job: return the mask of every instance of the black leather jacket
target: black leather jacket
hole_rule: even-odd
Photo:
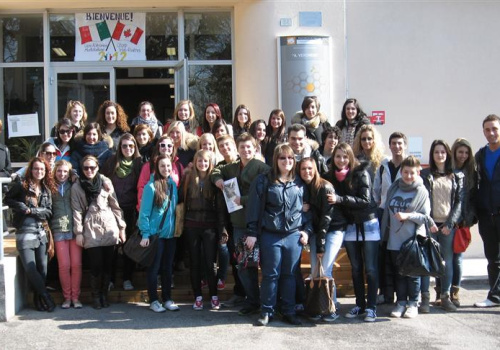
[[[329,232],[339,230],[345,230],[348,222],[339,206],[330,205],[327,200],[327,194],[333,193],[335,192],[333,187],[330,183],[326,183],[326,185],[321,187],[317,193],[312,193],[315,191],[310,188],[310,202],[312,214],[313,226],[316,242],[310,242],[310,244],[316,244],[317,249],[317,253],[325,253],[325,241],[326,233]]]
[[[324,177],[334,185],[337,197],[337,205],[343,208],[343,211],[347,219],[350,224],[361,224],[372,219],[377,218],[377,205],[373,199],[371,178],[368,169],[371,165],[367,162],[362,162],[359,166],[350,171],[345,180],[341,182],[336,179],[333,168]]]
[[[462,214],[462,209],[464,194],[464,174],[459,171],[453,173],[452,181],[451,200],[451,209],[447,219],[444,225],[450,229],[456,226],[460,221]],[[429,167],[426,169],[422,170],[421,175],[425,186],[428,191],[431,205],[431,217],[433,217],[434,204],[433,201],[433,187],[434,177],[431,172]]]
[[[13,222],[17,230],[16,234],[33,233],[37,233],[41,231],[42,221],[49,220],[52,215],[52,199],[50,191],[43,186],[39,197],[37,207],[27,202],[26,197],[28,193],[29,189],[27,190],[23,187],[22,182],[15,182],[5,197],[5,204],[9,206],[14,212],[14,217]],[[31,210],[30,214],[26,214],[27,209]]]

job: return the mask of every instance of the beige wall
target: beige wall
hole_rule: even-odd
[[[428,161],[429,144],[436,138],[443,138],[451,144],[457,137],[465,137],[472,141],[474,150],[486,143],[482,133],[481,123],[485,116],[491,113],[500,113],[499,85],[500,81],[500,47],[498,43],[500,24],[498,18],[500,3],[477,1],[466,2],[452,1],[370,3],[349,1],[347,7],[348,41],[348,78],[351,96],[358,98],[366,111],[386,110],[387,124],[380,129],[386,141],[393,130],[401,130],[409,136],[423,136],[424,161]]]
[[[344,61],[344,15],[342,2],[324,1],[319,2],[277,1],[261,1],[259,2],[241,2],[235,5],[234,15],[235,27],[235,41],[236,97],[235,105],[242,103],[247,104],[251,110],[253,120],[257,117],[267,119],[271,110],[278,107],[278,82],[277,41],[278,36],[299,35],[323,35],[331,37],[331,57],[333,62],[331,75],[332,85],[333,110],[340,109],[345,96]],[[299,11],[322,11],[322,27],[298,27]],[[280,27],[280,18],[291,18],[293,25],[289,27]],[[331,111],[326,111],[329,118],[333,118]],[[300,110],[301,100],[297,102],[297,110]]]

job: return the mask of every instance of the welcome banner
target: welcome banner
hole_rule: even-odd
[[[75,31],[76,35],[75,46],[75,61],[117,61],[146,60],[145,45],[145,30],[146,18],[145,13],[123,12],[91,12],[87,13],[79,13],[75,14]]]

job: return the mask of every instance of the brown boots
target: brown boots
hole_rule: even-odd
[[[459,292],[460,288],[456,286],[452,286],[451,289],[450,297],[452,302],[456,307],[460,307]]]

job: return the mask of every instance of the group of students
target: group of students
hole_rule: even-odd
[[[182,250],[189,251],[191,284],[195,298],[193,309],[203,310],[202,285],[208,285],[211,309],[220,309],[217,290],[224,289],[229,262],[235,279],[234,296],[224,304],[230,306],[243,305],[238,314],[247,315],[261,312],[256,324],[265,326],[279,311],[286,322],[296,325],[301,323],[296,313],[302,311],[305,298],[304,282],[300,273],[300,258],[304,246],[310,245],[312,272],[320,261],[327,277],[332,277],[333,266],[341,246],[345,247],[351,264],[356,306],[344,315],[350,319],[362,315],[367,322],[375,322],[377,303],[397,303],[390,316],[411,318],[430,311],[430,278],[401,276],[395,259],[402,243],[416,233],[425,235],[428,229],[440,243],[447,270],[436,286],[437,302],[446,311],[455,311],[459,304],[462,256],[453,252],[454,228],[475,225],[474,202],[477,173],[470,144],[464,139],[457,139],[451,149],[444,140],[432,142],[429,155],[430,167],[420,172],[420,163],[414,156],[406,157],[407,137],[397,131],[389,137],[390,158],[386,158],[380,135],[364,113],[356,99],[347,99],[342,108],[340,120],[333,127],[327,120],[316,97],[307,95],[288,129],[283,111],[278,109],[272,111],[267,122],[261,119],[252,122],[250,111],[244,104],[237,107],[232,125],[226,124],[217,104],[207,104],[200,126],[190,100],[179,101],[172,118],[164,126],[156,117],[151,102],[141,102],[138,115],[128,126],[127,115],[119,104],[108,100],[101,105],[95,122],[87,123],[86,107],[79,101],[69,101],[65,118],[59,121],[37,156],[30,161],[6,196],[5,202],[13,211],[19,255],[35,292],[33,301],[39,310],[54,311],[55,305],[45,286],[47,255],[51,255],[51,236],[54,242],[64,300],[62,308],[82,308],[79,298],[82,273],[82,248],[88,251],[93,308],[108,307],[107,292],[114,273],[113,268],[117,245],[125,242],[137,225],[142,235],[141,247],[148,246],[151,235],[159,235],[159,245],[153,264],[147,268],[147,285],[151,311],[159,312],[180,310],[171,295],[174,260],[183,260]],[[241,196],[231,198],[241,209],[228,213],[223,195],[224,182],[236,178]],[[184,232],[181,238],[174,238],[175,210],[178,203],[185,203]],[[134,289],[132,279],[135,263],[125,256],[123,276],[125,290]],[[323,315],[310,315],[312,319],[330,322],[339,318],[336,312]],[[257,250],[263,278],[259,287],[258,264],[249,262]],[[158,274],[161,279],[161,299],[157,294]]]

